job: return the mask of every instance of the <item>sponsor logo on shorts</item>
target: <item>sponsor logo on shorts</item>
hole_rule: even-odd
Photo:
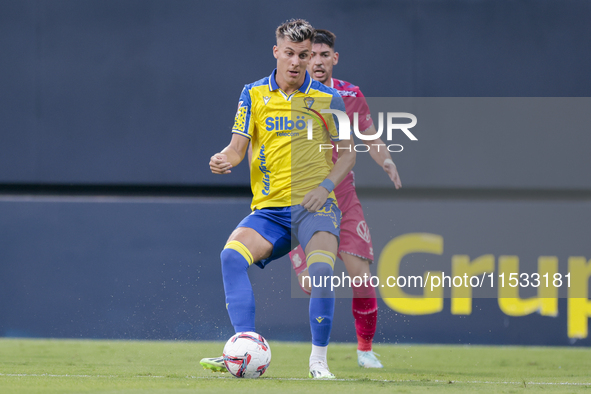
[[[337,217],[336,219],[336,214],[332,209],[332,203],[324,206],[315,213],[315,216],[322,216],[329,217],[332,221],[335,228],[335,229],[338,228]]]
[[[357,233],[365,242],[369,243],[371,239],[369,231],[369,229],[366,222],[364,221],[360,221],[357,226]]]

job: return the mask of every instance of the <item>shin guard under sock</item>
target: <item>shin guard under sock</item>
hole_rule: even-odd
[[[252,256],[246,247],[241,243],[237,241],[230,241],[224,248],[220,255],[221,260],[224,288],[226,299],[226,305],[231,322],[236,332],[255,331],[255,304],[254,295],[250,281],[247,272],[248,267],[252,264]]]
[[[320,250],[316,250],[307,255],[307,261],[312,287],[309,310],[309,314],[312,337],[312,344],[316,346],[327,346],[329,342],[335,305],[334,292],[331,288],[331,279],[333,274],[333,270],[335,257],[332,253]]]

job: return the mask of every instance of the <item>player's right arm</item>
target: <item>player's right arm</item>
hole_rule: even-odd
[[[249,139],[239,134],[233,134],[230,144],[221,151],[212,156],[209,163],[212,173],[217,174],[227,174],[231,173],[231,169],[237,165],[243,160],[250,142]]]
[[[251,122],[251,99],[248,85],[246,85],[242,91],[240,97],[237,111],[232,129],[232,138],[230,144],[221,151],[212,156],[209,163],[212,173],[217,174],[227,174],[231,173],[231,169],[237,165],[243,160],[249,145],[254,125],[254,122]]]

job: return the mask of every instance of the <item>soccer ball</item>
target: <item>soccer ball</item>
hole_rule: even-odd
[[[240,378],[258,378],[265,372],[269,365],[271,360],[271,351],[268,343],[262,336],[254,332],[242,332],[236,334],[230,338],[224,346],[223,355],[224,364],[229,372],[234,376]]]

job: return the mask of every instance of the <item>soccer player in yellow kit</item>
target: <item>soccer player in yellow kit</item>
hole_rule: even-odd
[[[326,277],[332,276],[337,251],[341,213],[337,206],[333,190],[354,166],[355,154],[350,139],[339,140],[338,118],[329,114],[322,115],[322,109],[335,109],[345,112],[344,102],[337,91],[312,79],[306,69],[310,60],[315,31],[305,20],[291,20],[276,28],[277,45],[273,46],[273,54],[277,61],[277,67],[270,76],[245,86],[240,97],[230,144],[210,159],[210,170],[216,174],[227,174],[242,161],[250,142],[254,153],[251,162],[252,213],[242,220],[230,236],[221,254],[222,273],[228,313],[236,332],[255,331],[255,301],[247,270],[254,263],[262,268],[271,261],[288,253],[298,242],[305,250],[309,273],[314,283],[310,301],[309,316],[312,335],[312,350],[309,363],[310,378],[334,378],[328,367],[326,358],[334,310],[334,291],[328,286],[317,285]],[[222,357],[201,360],[203,367],[218,371],[225,371]],[[330,144],[331,138],[340,149],[338,161],[333,165],[330,151],[319,149],[320,144]],[[311,118],[314,131],[308,140],[308,122]]]

